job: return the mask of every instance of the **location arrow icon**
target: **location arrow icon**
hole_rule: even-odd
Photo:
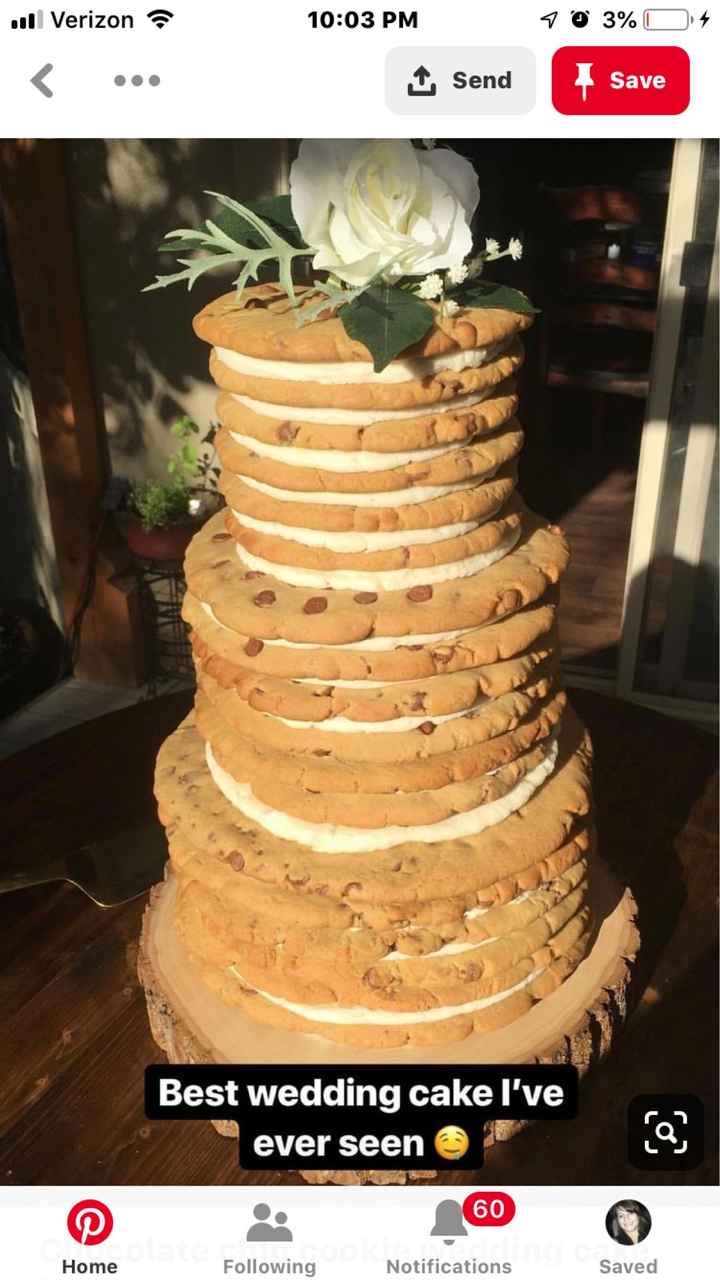
[[[552,29],[558,16],[558,11],[553,11],[541,17],[541,21],[547,22],[550,30]]]
[[[53,96],[53,91],[44,83],[45,79],[53,69],[53,64],[47,63],[35,73],[35,75],[31,78],[30,83],[40,91],[45,97],[50,98]]]

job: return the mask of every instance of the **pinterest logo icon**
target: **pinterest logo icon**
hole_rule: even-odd
[[[67,1224],[70,1234],[77,1243],[88,1246],[97,1245],[105,1241],[111,1233],[113,1228],[113,1216],[109,1207],[100,1201],[90,1199],[80,1201],[73,1206],[68,1215]]]

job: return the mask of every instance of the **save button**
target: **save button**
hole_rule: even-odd
[[[690,60],[685,50],[675,46],[565,46],[556,51],[552,65],[552,95],[554,108],[565,115],[676,115],[686,111],[690,101]]]

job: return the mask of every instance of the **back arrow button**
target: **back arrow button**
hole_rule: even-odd
[[[40,91],[45,97],[50,98],[53,96],[53,91],[44,83],[45,79],[53,69],[53,64],[47,63],[31,78],[30,83]]]

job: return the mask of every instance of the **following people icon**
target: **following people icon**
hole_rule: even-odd
[[[246,1235],[246,1242],[293,1242],[293,1232],[286,1226],[287,1220],[287,1214],[281,1211],[275,1214],[274,1225],[270,1220],[271,1211],[270,1206],[264,1203],[258,1203],[253,1210],[253,1216],[255,1221],[249,1228]]]

